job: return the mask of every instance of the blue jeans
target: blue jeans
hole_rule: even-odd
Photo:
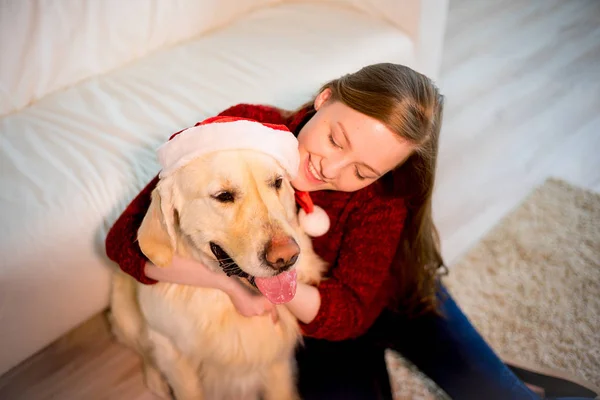
[[[351,400],[356,399],[392,399],[391,391],[384,358],[384,349],[389,348],[395,350],[413,363],[453,399],[463,400],[502,400],[539,399],[539,397],[526,387],[498,357],[474,328],[445,289],[441,287],[440,292],[442,303],[441,310],[444,316],[430,315],[409,319],[390,311],[385,311],[365,335],[357,339],[335,342],[306,338],[304,346],[297,351],[299,387],[302,398],[306,400],[337,399]]]

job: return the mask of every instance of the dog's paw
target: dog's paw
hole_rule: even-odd
[[[149,390],[156,395],[161,398],[166,399],[171,399],[173,398],[171,389],[167,381],[157,369],[151,365],[145,364],[144,367],[144,375],[145,383]]]

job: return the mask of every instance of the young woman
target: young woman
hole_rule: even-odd
[[[388,347],[403,354],[455,399],[533,399],[538,398],[504,365],[476,332],[438,281],[439,272],[444,270],[431,208],[443,104],[443,97],[428,78],[402,65],[376,63],[323,85],[313,101],[293,113],[267,106],[237,105],[218,115],[250,118],[260,122],[286,125],[299,138],[300,172],[291,184],[298,190],[310,192],[313,201],[327,212],[332,224],[327,234],[313,239],[314,250],[331,266],[326,280],[318,288],[299,283],[295,298],[286,305],[301,323],[306,345],[298,350],[300,392],[305,399],[392,399],[383,351]],[[150,194],[159,179],[155,177],[133,201],[111,229],[106,240],[108,257],[142,283],[151,284],[160,281],[219,288],[227,292],[240,313],[250,317],[275,310],[264,297],[251,294],[233,278],[213,272],[191,260],[175,259],[171,268],[158,268],[149,263],[138,247],[136,234],[150,202]]]

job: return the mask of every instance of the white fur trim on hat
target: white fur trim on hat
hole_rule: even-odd
[[[238,120],[233,119],[222,122],[216,121],[189,128],[181,132],[158,149],[158,157],[161,167],[160,178],[164,178],[191,161],[208,153],[223,150],[241,150],[245,149],[263,152],[275,158],[283,167],[292,179],[297,175],[299,164],[298,142],[295,136],[288,130],[276,129],[255,121],[242,119]]]
[[[330,225],[330,221],[328,216],[326,212],[320,207],[314,205],[312,212],[308,213],[302,208],[299,210],[298,217],[300,226],[301,226],[306,234],[312,237],[318,237],[323,235],[328,232]]]

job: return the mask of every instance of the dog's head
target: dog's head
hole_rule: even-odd
[[[202,261],[210,267],[223,269],[226,273],[247,276],[251,284],[255,282],[263,292],[271,289],[261,287],[261,283],[269,283],[269,279],[275,277],[280,280],[293,269],[300,253],[298,232],[296,222],[296,208],[293,189],[284,169],[275,159],[260,152],[247,150],[231,150],[211,153],[191,162],[160,181],[153,192],[151,205],[138,232],[138,239],[141,250],[157,266],[168,266],[176,252]],[[270,287],[277,286],[281,282],[271,282]]]

